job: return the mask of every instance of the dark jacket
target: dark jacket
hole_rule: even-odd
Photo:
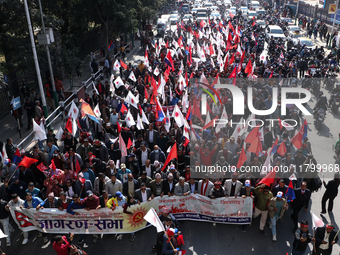
[[[333,178],[333,180],[330,180],[327,184],[327,186],[324,182],[324,185],[326,189],[325,193],[324,194],[329,197],[336,197],[338,193],[338,190],[340,182],[336,182]]]
[[[174,190],[175,186],[178,182],[177,180],[173,179],[172,183],[172,187],[171,191],[170,188],[168,180],[164,181],[163,182],[163,186],[164,194],[167,195],[168,195],[169,191],[172,195],[174,194]]]
[[[138,150],[137,148],[136,155],[138,159],[139,166],[142,167],[141,157],[142,153],[142,151],[140,147]],[[150,156],[151,150],[148,148],[146,148],[146,149],[148,153],[148,158],[150,158]]]
[[[240,194],[242,197],[243,195],[247,196],[246,188],[244,185],[241,189]],[[254,191],[254,187],[251,186],[250,189],[250,195],[254,195],[253,196],[255,195]]]
[[[31,182],[35,183],[36,181],[35,175],[34,174],[32,170],[28,168],[29,169],[26,169],[25,173],[21,171],[20,171],[19,175],[19,179],[23,181],[28,185],[29,182]]]
[[[128,190],[128,182],[125,182],[123,185],[123,194],[124,196],[128,196],[129,195]],[[138,190],[140,186],[138,181],[135,179],[133,180],[134,184],[134,189],[136,192],[137,188]]]
[[[63,204],[62,199],[58,199],[57,201],[57,205],[58,209],[59,207],[63,207]],[[69,205],[72,201],[72,198],[67,197],[66,199],[67,205],[68,207]]]
[[[138,189],[135,191],[134,198],[140,201],[141,202],[143,202],[142,193],[141,189]],[[152,193],[150,188],[146,188],[147,198],[148,200],[152,195]]]
[[[293,248],[293,250],[301,251],[305,251],[308,245],[312,240],[312,236],[309,232],[309,231],[303,233],[300,228],[295,231],[294,237]],[[300,239],[304,233],[307,238],[308,239],[304,242],[301,242]]]
[[[316,229],[315,234],[315,246],[318,251],[319,246],[321,245],[323,240],[324,240],[325,230],[326,232],[326,227],[324,226],[325,227],[320,227]],[[333,245],[331,245],[331,242],[334,240],[336,243],[338,240],[338,236],[336,236],[335,241],[334,238],[336,234],[336,231],[333,229],[329,236],[329,246],[328,250],[330,255],[332,252]]]
[[[195,191],[198,191],[198,182],[196,179],[194,185],[195,183]],[[185,182],[188,183],[190,189],[190,193],[193,193],[195,192],[192,192],[191,187],[190,181]]]
[[[298,207],[303,208],[301,207],[307,208],[309,207],[309,203],[311,195],[311,193],[309,189],[306,189],[304,194],[302,194],[302,192],[301,188],[297,188],[296,190],[295,188],[295,195],[296,197],[293,202],[293,207]]]
[[[49,204],[48,198],[46,198],[41,204],[40,202],[40,206],[44,207],[45,208],[51,208]],[[54,200],[54,205],[55,207],[53,208],[58,208],[58,198],[55,197]]]
[[[164,152],[160,149],[159,148],[159,153],[158,151],[159,157],[158,161],[162,163],[165,163],[165,159],[166,160]],[[157,154],[153,151],[152,151],[149,156],[149,158],[152,164],[154,163],[155,159],[155,154]]]
[[[154,131],[153,140],[153,144],[156,144],[157,143],[158,135],[159,135],[157,130],[152,130]],[[150,130],[146,130],[146,136],[145,140],[149,145],[149,138]]]

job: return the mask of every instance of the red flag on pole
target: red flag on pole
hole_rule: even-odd
[[[276,172],[273,170],[267,174],[258,184],[259,185],[264,184],[269,187],[270,187],[271,184],[274,183]]]
[[[37,170],[38,168],[41,172],[45,172],[43,171],[48,170],[48,166],[47,168],[43,163],[42,161],[37,167]]]
[[[54,162],[54,158],[53,160],[52,158],[51,163],[49,166],[49,168],[50,168],[55,171],[56,170],[56,166]]]
[[[18,167],[20,166],[24,166],[25,168],[29,168],[32,164],[38,162],[38,160],[33,158],[28,157],[24,157],[20,163],[19,165],[18,163]]]
[[[298,133],[294,135],[295,136],[291,139],[291,143],[297,148],[295,149],[300,149],[302,145],[303,136],[304,132],[304,124],[300,129]]]
[[[128,148],[129,150],[132,145],[133,144],[130,138],[129,138],[127,146],[127,150]]]
[[[126,70],[127,69],[127,65],[121,60],[120,59],[120,63],[122,67]]]
[[[76,168],[75,166],[76,170],[77,175],[81,169],[80,165],[78,160],[76,158]]]
[[[249,151],[255,153],[258,157],[259,155],[259,153],[262,152],[262,145],[259,137],[256,137],[251,143],[251,145],[248,150]]]
[[[258,136],[259,125],[258,125],[250,131],[245,140],[246,143],[252,143]]]
[[[243,146],[239,157],[239,159],[236,167],[239,168],[242,166],[247,159],[246,154],[244,148]]]
[[[286,153],[287,152],[286,147],[284,142],[283,141],[277,150],[277,153],[281,155],[282,156],[284,156]]]
[[[125,105],[124,102],[121,107],[120,111],[123,115],[124,111],[128,111],[128,110]]]
[[[164,171],[171,160],[175,158],[177,159],[178,158],[177,153],[177,147],[176,142],[172,147],[169,154],[168,155],[166,160],[162,169],[162,171]]]
[[[121,128],[118,121],[117,122],[117,129],[119,135],[121,132]]]

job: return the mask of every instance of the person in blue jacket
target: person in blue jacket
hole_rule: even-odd
[[[73,215],[77,215],[79,214],[78,212],[74,212],[74,210],[78,209],[82,209],[86,207],[83,205],[81,205],[81,201],[84,199],[82,199],[76,194],[75,193],[72,197],[72,201],[73,200],[69,205],[67,209],[67,213],[69,213]]]
[[[27,192],[26,195],[26,199],[24,203],[24,208],[30,209],[31,208],[35,208],[41,204],[42,202],[42,200],[38,197],[33,197],[31,193],[29,192]]]

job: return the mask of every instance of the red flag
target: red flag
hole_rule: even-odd
[[[236,76],[236,66],[235,66],[232,72],[229,76],[228,78],[235,78]]]
[[[25,168],[29,168],[32,164],[38,162],[38,160],[33,158],[28,157],[24,157],[20,163],[19,165],[18,163],[18,167],[20,166],[24,166]]]
[[[248,73],[252,71],[252,66],[251,59],[249,59],[248,63],[244,71],[244,72],[248,74]]]
[[[72,122],[72,117],[69,117],[66,124],[65,128],[68,132],[72,134],[73,133],[72,130],[72,125],[73,127]]]
[[[117,129],[119,135],[121,132],[121,128],[118,121],[117,122]]]
[[[80,165],[78,160],[76,158],[76,168],[75,166],[76,170],[77,175],[81,169]]]
[[[192,111],[192,115],[198,117],[201,121],[202,119],[201,113],[200,109],[199,104],[194,96],[193,108]]]
[[[85,184],[86,179],[84,178],[79,177],[80,183],[81,181],[82,186],[86,185]]]
[[[209,48],[210,54],[211,56],[215,54],[214,49],[212,44],[210,44]]]
[[[264,184],[269,187],[270,187],[271,184],[274,183],[276,172],[273,170],[267,174],[258,184],[259,185]]]
[[[130,138],[129,138],[127,146],[127,149],[129,149],[133,144]]]
[[[235,59],[235,54],[233,54],[229,62],[229,65],[232,65]]]
[[[261,151],[262,153],[262,145],[259,137],[256,137],[251,143],[251,145],[248,150],[249,151],[254,153],[258,156]]]
[[[162,171],[164,171],[171,160],[175,158],[177,159],[178,158],[177,153],[177,146],[175,142],[171,149],[169,154],[168,155],[166,160],[162,169]]]
[[[51,163],[49,166],[49,168],[50,168],[55,171],[56,170],[56,166],[54,162],[54,158],[53,160],[52,158]]]
[[[245,143],[252,143],[258,136],[259,125],[258,125],[250,131],[245,140]]]
[[[145,99],[148,99],[149,97],[149,95],[146,89],[147,88],[144,88],[145,92],[144,90],[145,95]]]
[[[287,152],[286,147],[284,142],[283,141],[277,150],[277,153],[281,155],[283,157],[286,153]]]
[[[239,159],[236,167],[239,168],[242,166],[247,159],[246,154],[244,148],[243,146],[239,157]]]
[[[45,172],[43,171],[47,170],[49,169],[45,166],[44,165],[42,161],[37,167],[37,170],[38,168],[41,172]]]
[[[127,69],[127,65],[121,60],[120,59],[120,63],[122,67],[126,70]]]
[[[272,70],[270,75],[269,78],[272,78],[273,74],[273,70]]]
[[[121,107],[120,111],[123,115],[124,111],[128,111],[128,110],[125,105],[124,102]]]
[[[206,129],[210,127],[214,126],[214,121],[220,117],[218,116],[213,119],[202,128],[205,129]]]
[[[234,16],[235,15],[231,12],[229,12],[229,15],[232,19]]]
[[[304,124],[300,129],[298,133],[291,139],[291,143],[297,148],[295,149],[300,149],[302,145],[303,136],[304,132]]]

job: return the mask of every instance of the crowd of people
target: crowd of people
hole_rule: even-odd
[[[291,140],[303,124],[302,113],[297,109],[288,109],[286,117],[281,115],[280,106],[269,116],[273,119],[294,119],[299,124],[294,128],[288,128],[279,121],[273,128],[266,122],[259,144],[253,149],[254,140],[247,142],[248,128],[242,133],[230,123],[215,127],[205,119],[200,109],[202,88],[215,91],[214,86],[222,79],[238,87],[247,95],[247,87],[253,87],[253,104],[256,109],[263,110],[272,108],[272,88],[276,86],[309,87],[314,78],[325,77],[329,65],[337,63],[337,53],[334,49],[326,56],[324,47],[311,49],[299,44],[295,46],[288,42],[272,38],[266,39],[265,28],[257,24],[255,19],[245,19],[241,12],[223,20],[204,22],[179,22],[176,30],[167,33],[163,39],[147,38],[146,43],[145,59],[137,66],[119,60],[106,66],[108,74],[117,70],[113,80],[98,81],[91,96],[87,94],[83,101],[93,108],[100,110],[96,121],[83,114],[77,115],[78,131],[74,136],[67,127],[59,140],[52,130],[48,130],[46,146],[41,143],[30,151],[17,151],[9,137],[3,147],[1,176],[3,183],[0,187],[0,221],[7,236],[7,246],[11,246],[10,233],[14,230],[9,221],[9,207],[34,208],[38,210],[45,208],[56,208],[70,214],[77,214],[77,209],[96,210],[107,207],[113,210],[121,206],[127,214],[129,207],[158,197],[197,194],[214,199],[222,197],[254,197],[254,218],[260,216],[259,232],[264,235],[266,223],[271,228],[272,240],[277,242],[276,222],[291,209],[295,239],[292,248],[293,254],[304,254],[309,242],[315,242],[316,254],[331,254],[333,245],[339,240],[331,223],[316,229],[314,237],[309,231],[307,221],[298,217],[302,209],[307,210],[315,187],[316,175],[299,169],[317,162],[312,153],[312,146],[306,135],[298,149]],[[174,254],[182,252],[183,237],[178,230],[178,222],[168,208],[163,208],[160,218],[167,232],[158,234],[156,245],[152,247],[159,254]],[[229,120],[240,122],[241,116],[233,115],[233,97],[228,89],[217,89],[218,93],[208,100],[207,110],[211,120],[226,115]],[[263,182],[265,174],[261,176],[248,172],[243,174],[239,171],[242,166],[254,167],[261,171],[266,162],[275,167],[285,166],[289,168],[289,173],[277,173],[271,182]],[[328,212],[332,212],[339,185],[339,174],[335,174],[334,179],[324,184],[326,190],[322,200],[321,213],[326,213],[326,203],[329,199]],[[26,101],[25,107],[30,120],[34,116],[37,124],[43,117],[38,94]],[[230,172],[200,176],[195,175],[195,165],[216,165],[229,167]],[[59,236],[53,237],[53,246],[58,254],[68,254],[73,238],[72,234],[69,238]],[[256,18],[265,20],[267,24],[287,27],[288,23],[280,19],[282,11],[273,12],[269,7],[265,14]],[[301,19],[300,28],[319,30],[325,36],[323,23]],[[39,160],[27,167],[18,165],[18,158],[30,157]],[[291,184],[296,198],[290,202],[286,195]],[[244,119],[254,118],[246,104]],[[28,244],[29,233],[24,231],[22,244]],[[318,69],[316,77],[309,69],[314,64]],[[45,232],[42,236],[45,243],[52,237]],[[176,157],[169,158],[172,148],[176,148]],[[84,243],[84,235],[79,235],[78,244]],[[300,94],[290,94],[290,98],[299,98]],[[98,235],[93,235],[93,242],[97,243]],[[272,150],[283,145],[285,150]],[[58,93],[62,97],[62,84]],[[123,235],[117,235],[117,240],[121,240]],[[133,233],[130,240],[136,240]],[[241,231],[246,232],[246,224]],[[257,119],[265,119],[262,115]]]

